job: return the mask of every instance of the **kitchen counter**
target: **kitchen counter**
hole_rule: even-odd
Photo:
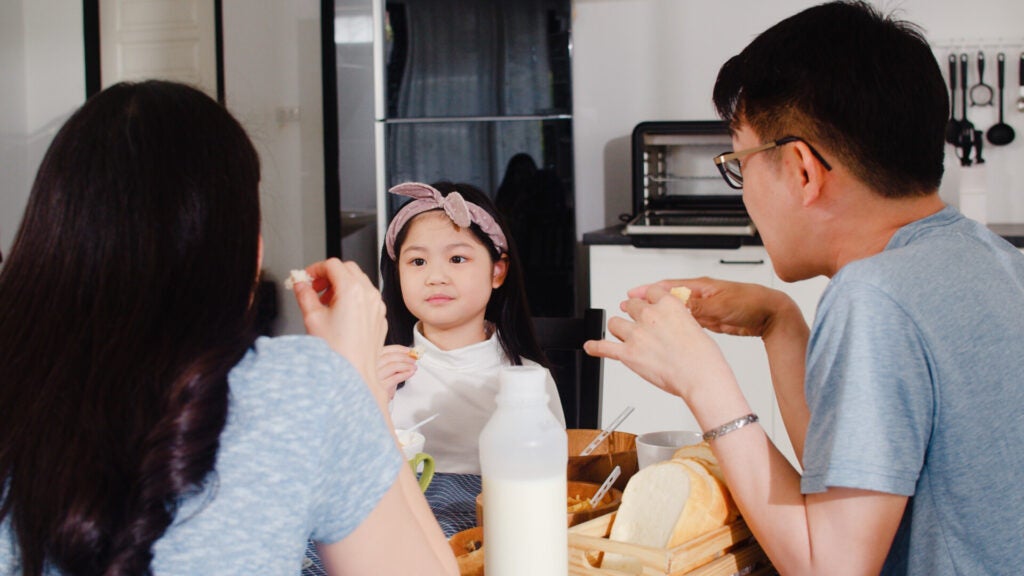
[[[631,245],[630,238],[623,233],[624,225],[617,225],[586,233],[583,236],[583,245]],[[992,223],[988,225],[989,229],[999,235],[1018,248],[1024,249],[1024,223]],[[742,239],[742,245],[762,245],[759,237]],[[694,246],[674,246],[686,248]],[[675,247],[666,245],[665,248]]]
[[[1018,248],[1024,248],[1024,224],[1018,223],[1013,224],[1005,223],[992,223],[988,225],[989,229],[1002,237]]]

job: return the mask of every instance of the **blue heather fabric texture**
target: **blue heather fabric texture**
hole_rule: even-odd
[[[882,574],[938,575],[1021,574],[1024,564],[1024,439],[1024,255],[982,226],[948,207],[938,213],[899,229],[881,254],[848,264],[833,278],[821,299],[808,348],[806,394],[812,416],[805,444],[802,490],[806,493],[823,492],[829,487],[848,487],[910,496],[908,505]]]
[[[231,574],[299,574],[308,538],[328,544],[343,539],[366,518],[396,478],[402,458],[372,396],[356,370],[321,339],[305,336],[261,338],[229,375],[231,391],[228,420],[221,436],[215,473],[209,476],[201,494],[183,500],[174,523],[154,546],[153,573],[158,575]],[[17,557],[8,519],[0,527],[0,574],[17,574]]]

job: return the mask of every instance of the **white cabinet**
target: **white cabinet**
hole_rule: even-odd
[[[619,307],[630,288],[668,278],[687,278],[705,276],[741,282],[757,283],[778,288],[790,294],[798,302],[809,324],[828,279],[819,278],[797,283],[784,283],[775,276],[765,249],[759,246],[746,246],[733,250],[635,248],[629,245],[590,245],[589,249],[590,263],[590,306],[605,309],[608,316],[623,315]],[[618,361],[606,360],[604,364],[601,415],[601,426],[609,424],[627,405],[637,409],[621,426],[622,430],[638,434],[659,430],[681,429],[698,430],[696,420],[680,398],[671,395],[644,381]],[[760,415],[762,426],[791,461],[795,461],[776,403],[765,352],[760,339],[713,334],[736,375],[738,382],[753,410]]]

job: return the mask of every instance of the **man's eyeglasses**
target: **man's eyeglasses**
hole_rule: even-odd
[[[741,160],[756,153],[772,149],[793,142],[802,142],[807,145],[814,157],[818,159],[827,170],[831,171],[832,167],[812,146],[800,137],[792,136],[786,136],[774,141],[758,146],[738,151],[722,153],[714,158],[715,163],[726,182],[731,188],[739,190],[743,188],[743,179],[741,167]]]

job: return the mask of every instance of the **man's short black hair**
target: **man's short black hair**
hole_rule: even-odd
[[[714,89],[714,102],[720,116],[734,128],[745,122],[765,142],[792,134],[806,139],[838,158],[862,181],[886,198],[924,195],[937,190],[943,173],[944,131],[949,115],[949,102],[939,66],[922,32],[913,24],[887,17],[864,2],[833,2],[809,8],[771,27],[721,67]]]

